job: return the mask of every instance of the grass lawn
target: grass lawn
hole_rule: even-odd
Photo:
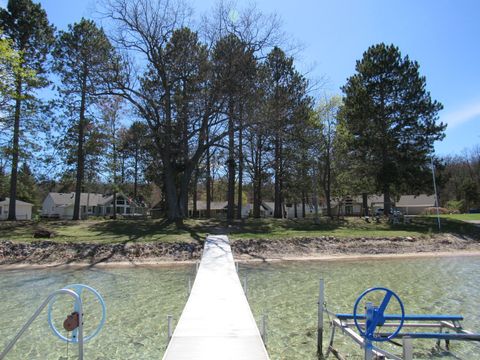
[[[368,237],[427,236],[437,233],[436,217],[415,217],[410,224],[391,225],[384,220],[378,224],[374,222],[368,223],[359,218],[331,219],[321,218],[317,225],[312,219],[249,219],[242,222],[238,221],[231,225],[219,220],[186,220],[183,226],[179,228],[174,224],[163,220],[102,220],[68,221],[14,222],[0,222],[0,240],[10,240],[18,242],[27,242],[34,241],[33,233],[38,227],[54,231],[57,235],[51,240],[59,242],[116,243],[157,241],[168,242],[180,242],[203,241],[207,233],[226,234],[233,240],[255,238],[265,238],[274,239],[298,237],[337,236],[338,237]],[[451,216],[442,218],[442,231],[457,234],[480,238],[480,228]],[[467,214],[476,216],[479,214]]]
[[[480,213],[475,214],[471,213],[473,214],[441,214],[440,217],[443,218],[448,219],[465,221],[476,220],[480,221]],[[435,216],[436,218],[436,215],[432,215],[430,216]]]

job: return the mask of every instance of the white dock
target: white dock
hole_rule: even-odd
[[[239,279],[227,236],[208,236],[206,241],[200,266],[188,300],[174,332],[163,359],[168,360],[201,360],[205,359],[212,360],[218,359],[227,360],[269,360],[268,355]]]

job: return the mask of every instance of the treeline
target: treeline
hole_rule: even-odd
[[[109,25],[109,35],[92,20],[82,19],[64,31],[55,31],[42,7],[29,0],[9,0],[7,8],[0,11],[0,22],[6,47],[17,55],[2,71],[9,75],[2,87],[2,173],[10,167],[8,193],[11,199],[9,218],[15,219],[14,201],[18,194],[18,165],[28,162],[44,173],[43,188],[75,189],[75,220],[80,218],[80,192],[101,188],[115,193],[125,189],[136,198],[145,194],[145,184],[154,184],[161,192],[161,205],[170,220],[181,222],[201,199],[206,201],[206,214],[210,215],[212,200],[225,199],[228,203],[227,219],[241,217],[241,209],[247,201],[253,202],[253,216],[260,217],[262,200],[275,200],[274,217],[283,217],[285,204],[325,203],[330,216],[332,199],[362,193],[384,193],[387,212],[391,196],[431,190],[430,164],[434,141],[442,139],[445,126],[437,121],[442,105],[431,99],[417,63],[402,55],[396,46],[381,44],[370,47],[356,64],[356,71],[342,89],[344,97],[313,99],[310,82],[295,67],[294,60],[282,47],[282,35],[277,17],[262,15],[252,7],[238,12],[221,2],[195,29],[191,24],[191,9],[182,2],[143,0],[109,0],[102,12]],[[39,95],[39,90],[53,84],[56,97],[46,103]],[[32,154],[42,155],[33,162]]]
[[[441,184],[440,191],[441,204],[448,209],[461,212],[469,211],[472,209],[479,211],[480,207],[480,146],[476,146],[471,149],[465,151],[460,155],[454,155],[445,157],[440,168],[439,176]]]

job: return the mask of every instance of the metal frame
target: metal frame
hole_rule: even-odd
[[[437,347],[440,347],[441,340],[445,341],[446,350],[449,350],[449,343],[451,340],[468,341],[480,341],[480,334],[463,329],[460,322],[464,317],[457,315],[405,315],[405,321],[402,327],[416,329],[438,329],[438,331],[426,332],[401,331],[395,338],[401,339],[402,355],[395,355],[374,345],[369,349],[368,342],[362,336],[358,334],[352,314],[338,314],[328,310],[324,301],[324,280],[320,278],[320,287],[318,307],[318,324],[317,349],[318,359],[324,359],[328,357],[330,353],[337,359],[341,360],[345,359],[342,355],[334,346],[334,340],[337,329],[341,330],[343,334],[347,335],[363,349],[365,350],[365,359],[379,358],[383,359],[404,360],[413,360],[413,340],[418,339],[435,339]],[[324,330],[323,323],[323,312],[328,315],[331,328],[331,333],[328,347],[324,355],[322,350],[323,334]],[[395,328],[399,326],[398,315],[386,315],[385,318],[396,322],[383,324],[382,327],[393,327]],[[454,330],[453,333],[443,332],[444,329]],[[391,334],[380,334],[378,336],[387,336]],[[359,316],[359,320],[366,317]],[[365,325],[362,321],[361,325]]]
[[[78,334],[79,360],[83,360],[83,345],[84,341],[83,332],[83,314],[82,301],[80,297],[74,290],[68,289],[60,289],[51,293],[44,301],[29,319],[15,336],[6,347],[0,355],[0,360],[4,359],[5,357],[13,347],[18,340],[24,333],[28,329],[31,324],[39,315],[42,311],[49,303],[54,297],[60,294],[66,294],[71,296],[75,299],[76,306],[78,309],[78,320],[79,318]]]

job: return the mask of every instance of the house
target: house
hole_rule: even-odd
[[[210,204],[210,213],[211,217],[221,218],[224,217],[226,218],[227,213],[228,203],[225,201],[218,202],[212,201]],[[189,217],[195,217],[206,218],[206,213],[207,205],[206,201],[196,201],[196,213],[194,213],[193,208],[193,204],[189,204]],[[247,203],[242,206],[242,218],[248,218],[252,209],[252,204]],[[235,211],[237,210],[237,206],[235,204]]]
[[[409,215],[415,215],[422,214],[426,208],[435,206],[435,195],[430,195],[422,194],[420,195],[402,195],[396,203],[393,199],[391,202],[392,206],[399,210],[404,214]],[[332,213],[334,215],[349,216],[364,216],[363,201],[362,196],[348,196],[340,201],[336,200],[331,201]],[[384,208],[384,199],[383,195],[369,195],[367,198],[367,204],[370,212],[373,213],[378,209]],[[326,205],[323,203],[323,211],[326,212]]]
[[[395,204],[396,208],[406,215],[418,215],[423,213],[427,208],[436,207],[436,202],[435,195],[419,194],[421,195],[405,195],[400,197],[399,201]]]
[[[52,193],[48,194],[43,202],[42,209],[42,216],[45,217],[67,219],[73,218],[73,212],[75,197],[75,193]],[[95,193],[81,193],[80,202],[81,213],[81,218],[85,218],[88,216],[111,216],[113,213],[113,195],[107,195]],[[119,192],[116,197],[116,210],[117,214],[126,216],[143,213],[144,207],[137,204],[123,193]]]
[[[33,204],[25,202],[16,199],[16,220],[31,220],[32,216],[32,210]],[[6,200],[0,201],[0,220],[4,220],[8,219],[10,198],[4,198]]]

